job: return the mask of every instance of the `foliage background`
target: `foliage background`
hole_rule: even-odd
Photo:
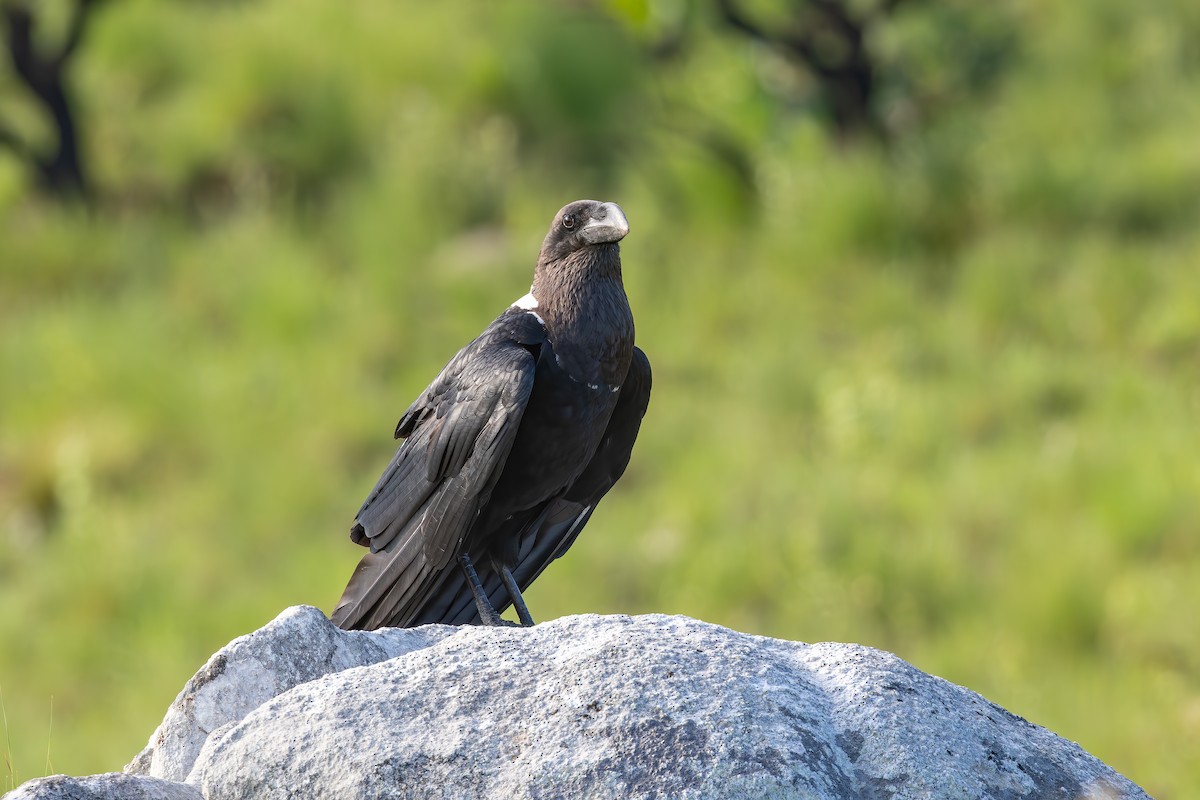
[[[634,227],[624,246],[627,286],[656,376],[654,400],[629,472],[571,551],[529,593],[539,619],[580,612],[682,613],[752,632],[793,639],[855,641],[887,649],[1078,742],[1161,798],[1184,797],[1200,783],[1200,461],[1196,460],[1200,391],[1200,6],[1186,0],[1068,2],[939,0],[903,5],[871,34],[886,80],[877,102],[889,139],[838,140],[824,121],[805,72],[726,27],[700,2],[406,4],[268,0],[217,3],[117,0],[98,12],[71,72],[96,196],[89,209],[40,194],[19,159],[0,154],[0,677],[6,721],[4,787],[43,773],[118,770],[145,742],[175,693],[213,650],[298,602],[330,609],[359,555],[344,531],[392,450],[394,419],[451,354],[525,288],[545,225],[561,203],[583,196],[620,201]],[[15,77],[0,70],[0,114],[31,137],[51,135]],[[751,11],[777,22],[787,7],[760,1]],[[683,45],[664,55],[654,45],[682,30]]]

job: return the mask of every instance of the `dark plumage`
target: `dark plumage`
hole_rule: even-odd
[[[583,200],[560,209],[543,244],[529,294],[517,301],[456,355],[400,419],[394,435],[404,440],[359,512],[350,533],[354,542],[371,548],[355,570],[332,616],[341,628],[358,629],[438,623],[499,623],[498,613],[514,602],[524,625],[532,623],[520,595],[551,561],[567,551],[599,502],[624,471],[649,400],[652,373],[646,356],[634,344],[634,324],[622,283],[619,242],[629,230],[624,213],[614,204]]]

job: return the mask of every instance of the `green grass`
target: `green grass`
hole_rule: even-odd
[[[91,215],[61,210],[31,196],[16,165],[0,160],[0,657],[8,783],[52,767],[72,774],[118,769],[142,747],[177,691],[213,650],[298,602],[330,609],[360,553],[345,537],[348,521],[391,453],[395,419],[453,352],[527,287],[535,250],[556,207],[580,195],[620,201],[634,228],[622,250],[641,343],[656,369],[653,401],[630,469],[573,548],[528,593],[537,619],[582,612],[674,612],[785,639],[855,641],[891,650],[1079,743],[1160,798],[1184,797],[1200,776],[1190,743],[1199,737],[1200,464],[1195,457],[1200,406],[1200,207],[1197,203],[1195,16],[1182,2],[1137,15],[1114,0],[1097,12],[1013,4],[1020,55],[991,92],[967,99],[884,152],[833,145],[814,124],[780,110],[758,89],[755,55],[719,35],[700,38],[689,60],[669,68],[627,67],[599,123],[556,99],[543,70],[574,63],[522,9],[469,19],[456,10],[403,12],[366,5],[332,15],[318,2],[235,4],[217,13],[131,1],[107,10],[79,73],[105,205]],[[754,198],[680,130],[690,102],[726,124],[753,161]],[[587,122],[620,139],[621,155],[572,152],[573,132]],[[604,22],[594,35],[624,42],[622,30]],[[523,47],[535,61],[513,66],[507,54]],[[204,42],[220,40],[224,58],[209,58]]]
[[[5,735],[4,752],[5,777],[4,786],[5,791],[15,788],[19,783],[11,749],[11,735],[8,727],[7,710],[3,701],[2,689],[0,689],[0,717],[3,721]]]

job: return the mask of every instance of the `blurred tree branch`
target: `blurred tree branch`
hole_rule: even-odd
[[[871,28],[881,19],[893,13],[905,0],[881,0],[860,10],[861,5],[842,0],[793,0],[790,19],[781,26],[770,26],[751,17],[737,0],[715,0],[720,21],[729,28],[780,54],[788,61],[808,73],[816,82],[838,136],[846,140],[865,134],[883,138],[886,132],[875,109],[878,69],[867,44]]]
[[[6,147],[36,171],[39,182],[44,189],[59,197],[88,197],[89,189],[86,166],[80,151],[78,124],[66,78],[69,64],[84,37],[92,12],[106,0],[75,0],[64,39],[56,49],[39,43],[35,35],[37,20],[34,10],[45,7],[24,0],[10,0],[0,5],[0,14],[5,24],[4,38],[15,73],[51,119],[58,140],[53,150],[39,150],[22,139],[11,127],[0,120],[0,146]]]

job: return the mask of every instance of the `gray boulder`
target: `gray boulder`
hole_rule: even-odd
[[[1146,798],[1145,793],[1075,745],[990,703],[972,692],[921,672],[891,654],[850,644],[803,644],[747,635],[682,617],[578,617],[548,622],[531,629],[437,629],[400,657],[327,675],[279,694],[209,738],[188,777],[210,798],[292,797],[299,787],[310,797],[469,797],[892,798]],[[388,632],[414,638],[421,632]]]
[[[204,800],[197,787],[177,782],[121,773],[106,773],[76,778],[63,775],[57,775],[31,780],[4,796],[4,800]]]
[[[348,668],[379,662],[426,646],[458,630],[448,626],[429,626],[414,630],[388,629],[373,633],[343,631],[333,626],[321,611],[308,605],[289,608],[263,628],[234,640],[211,657],[201,670],[186,683],[145,748],[125,768],[125,772],[178,781],[185,780],[208,736],[222,726],[237,721],[268,700],[293,687]]]
[[[435,626],[368,633],[339,631],[315,608],[299,607],[222,649],[187,683],[149,744],[122,775],[42,779],[20,787],[12,798],[207,798],[504,798],[613,797],[872,799],[958,798],[1104,800],[1147,798],[1144,792],[1077,746],[996,706],[973,692],[928,675],[887,652],[846,644],[804,644],[748,635],[683,617],[572,616],[526,629]]]

